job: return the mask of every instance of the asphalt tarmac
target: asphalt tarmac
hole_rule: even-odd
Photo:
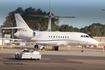
[[[16,48],[12,48],[0,49],[0,70],[105,70],[105,53],[100,52],[103,50],[99,49],[85,49],[85,51],[83,52],[81,52],[80,48],[70,48],[69,52],[67,47],[62,47],[58,50],[60,51],[55,51],[50,49],[52,48],[47,48],[46,51],[40,51],[42,55],[42,59],[40,60],[18,60],[14,58],[14,56],[15,52],[19,52],[23,49],[19,47],[20,48],[14,47]]]

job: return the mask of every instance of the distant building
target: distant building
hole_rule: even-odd
[[[105,37],[92,37],[99,42],[105,42]]]
[[[4,37],[4,39],[11,39],[11,35],[9,34],[5,34]]]

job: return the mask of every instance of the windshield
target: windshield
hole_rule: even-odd
[[[87,34],[92,38],[94,37],[90,34]]]
[[[81,35],[82,38],[91,38],[91,36],[87,35]]]

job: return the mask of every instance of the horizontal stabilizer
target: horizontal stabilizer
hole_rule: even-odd
[[[56,18],[75,18],[75,16],[53,16]]]
[[[22,27],[2,27],[4,28],[0,28],[3,29],[25,29]]]
[[[47,15],[30,15],[28,16],[38,17],[49,18],[49,16]]]

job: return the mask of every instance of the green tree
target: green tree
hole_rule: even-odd
[[[42,18],[29,16],[29,14],[36,15],[47,15],[50,13],[48,12],[42,11],[41,9],[37,9],[30,7],[24,10],[23,9],[22,7],[18,7],[15,11],[10,12],[6,18],[6,19],[1,27],[15,27],[16,25],[14,14],[15,13],[20,13],[22,17],[30,28],[33,30],[39,30],[43,31],[47,29],[48,23],[48,19],[46,18]],[[55,18],[53,18],[52,21],[51,25],[52,25],[51,29],[52,27],[52,31],[56,31],[57,30],[59,26],[58,25],[59,19]],[[16,31],[17,30],[13,31],[16,32]]]
[[[66,32],[70,30],[69,25],[61,25],[59,29],[59,31],[65,31]]]
[[[105,25],[98,23],[93,23],[92,25],[88,26],[85,27],[80,29],[80,31],[85,33],[90,34],[93,36],[104,36],[105,34]]]
[[[64,24],[59,27],[59,31],[72,32],[78,32],[81,31],[77,28],[75,27],[74,29],[73,27],[66,24]]]

